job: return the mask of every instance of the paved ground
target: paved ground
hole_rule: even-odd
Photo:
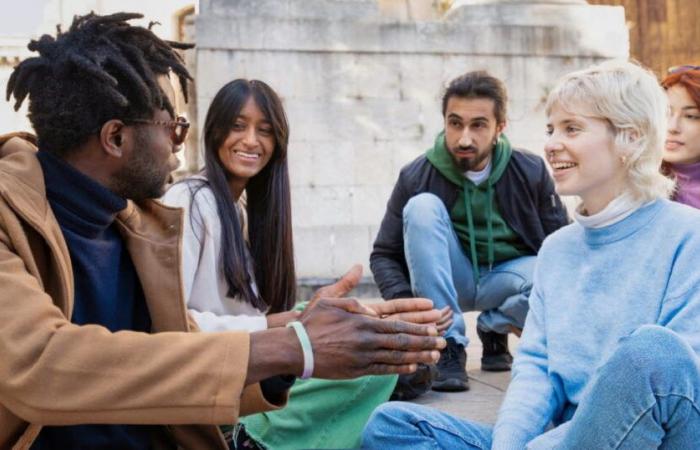
[[[475,326],[478,313],[466,313],[465,317],[470,343],[467,351],[468,357],[467,364],[468,374],[470,378],[470,391],[458,393],[445,393],[432,391],[413,401],[417,403],[432,406],[461,417],[486,423],[494,423],[498,409],[501,403],[506,389],[510,380],[510,372],[493,373],[480,371],[481,343],[476,335]],[[517,337],[511,334],[509,342],[511,353],[517,348]]]

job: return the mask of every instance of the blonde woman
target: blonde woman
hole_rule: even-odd
[[[696,448],[700,429],[700,327],[700,273],[697,269],[697,256],[700,252],[700,211],[667,200],[672,183],[659,173],[666,130],[667,99],[652,73],[628,62],[610,62],[565,76],[550,94],[546,105],[548,141],[545,148],[559,194],[580,196],[581,203],[575,214],[576,222],[552,234],[544,243],[538,257],[528,315],[511,382],[494,427],[478,424],[415,405],[397,404],[378,408],[364,433],[365,447],[403,448],[534,449],[554,448],[601,449]]]

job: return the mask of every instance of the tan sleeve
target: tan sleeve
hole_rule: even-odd
[[[236,422],[242,405],[248,414],[276,407],[266,402],[256,386],[244,389],[249,353],[249,336],[246,332],[200,333],[170,332],[151,334],[127,331],[112,333],[104,327],[93,325],[80,326],[70,323],[42,289],[37,279],[26,270],[24,263],[13,251],[0,216],[0,348],[0,403],[26,422],[47,425],[65,425],[85,423],[154,424],[226,424]]]
[[[33,134],[25,132],[16,132],[8,134],[0,135],[0,159],[11,154],[22,151],[36,151],[37,138]]]

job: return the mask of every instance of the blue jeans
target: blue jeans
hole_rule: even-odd
[[[645,325],[621,340],[609,359],[597,370],[584,397],[575,412],[571,420],[535,438],[526,447],[531,450],[552,449],[614,449],[633,450],[654,449],[685,450],[696,449],[700,440],[700,360],[691,347],[678,335],[666,328],[655,325]],[[427,407],[408,403],[387,403],[375,410],[363,434],[363,448],[420,449],[470,449],[489,450],[492,443],[492,428],[488,426],[460,419]]]
[[[504,334],[509,332],[509,325],[522,329],[528,310],[528,298],[530,293],[536,256],[525,256],[497,264],[491,269],[481,266],[478,287],[474,282],[472,263],[466,255],[455,232],[448,212],[443,202],[434,194],[422,193],[411,198],[403,209],[403,223],[404,249],[414,295],[431,299],[438,309],[449,305],[454,312],[453,323],[444,335],[467,347],[468,341],[462,313],[468,311],[484,311],[478,316],[477,327],[483,331],[492,331]]]

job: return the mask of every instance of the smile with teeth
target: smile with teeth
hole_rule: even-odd
[[[257,153],[252,153],[239,150],[238,151],[234,151],[234,153],[240,157],[247,159],[255,160],[259,159],[261,155]]]
[[[562,170],[572,168],[577,166],[577,164],[572,162],[552,162],[551,165],[552,166],[554,170]]]

